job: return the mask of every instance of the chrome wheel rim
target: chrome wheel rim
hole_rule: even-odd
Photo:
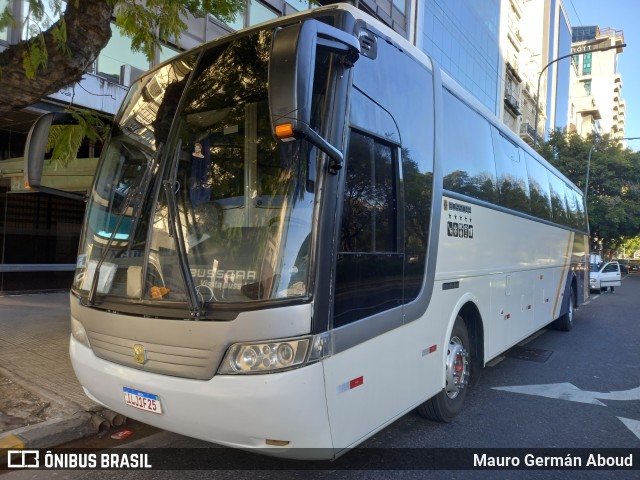
[[[469,354],[459,337],[456,336],[451,338],[448,348],[446,367],[446,385],[445,390],[447,395],[450,399],[454,399],[459,395],[461,390],[467,385],[470,372],[469,359]]]

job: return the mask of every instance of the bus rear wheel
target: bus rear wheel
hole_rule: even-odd
[[[569,298],[568,307],[567,311],[564,315],[557,319],[554,323],[554,327],[559,330],[564,331],[569,331],[573,328],[574,320],[575,308],[574,293],[572,289]]]
[[[442,422],[450,422],[462,410],[469,387],[469,379],[471,372],[470,343],[467,329],[463,318],[458,316],[454,324],[448,346],[446,361],[446,384],[442,391],[418,407],[417,412],[422,416],[429,419]]]

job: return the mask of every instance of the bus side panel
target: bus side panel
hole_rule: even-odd
[[[327,358],[324,362],[326,393],[333,442],[336,449],[340,450],[358,443],[441,390],[443,378],[442,345],[440,338],[445,327],[442,316],[437,314],[433,305],[422,318]]]
[[[536,270],[534,300],[534,322],[533,326],[535,330],[543,327],[552,321],[555,276],[552,270],[545,269]]]
[[[441,229],[435,281],[453,285],[458,281],[461,296],[468,291],[478,298],[481,313],[485,310],[489,315],[482,314],[485,336],[485,361],[489,360],[557,318],[561,309],[566,275],[569,270],[573,233],[569,231],[467,201],[445,196],[442,206]],[[434,301],[441,292],[437,287],[434,291]],[[443,306],[443,314],[448,315],[447,309]]]

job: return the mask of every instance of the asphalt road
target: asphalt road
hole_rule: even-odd
[[[586,448],[596,452],[611,448],[634,449],[636,466],[640,460],[640,320],[640,273],[626,277],[615,293],[596,294],[578,310],[573,331],[565,332],[543,329],[519,349],[513,349],[501,360],[486,368],[468,396],[465,410],[450,424],[441,424],[424,420],[412,411],[365,442],[362,447],[369,448],[381,455],[390,448],[406,456],[406,462],[399,461],[397,452],[393,461],[381,470],[371,470],[359,461],[358,453],[349,453],[333,464],[329,463],[320,470],[295,470],[299,464],[292,464],[285,470],[259,470],[262,456],[223,448],[167,432],[160,432],[128,445],[143,448],[168,448],[162,452],[168,456],[185,454],[179,448],[202,448],[201,455],[208,458],[233,458],[235,468],[231,470],[198,471],[21,471],[4,475],[3,480],[32,478],[107,479],[169,478],[264,479],[294,478],[309,479],[384,479],[388,478],[471,479],[640,479],[640,470],[493,470],[489,471],[453,470],[416,470],[417,455],[434,453],[433,448],[454,449],[474,449],[497,448],[512,449],[521,455],[538,448],[555,448],[562,455],[574,448]],[[434,451],[444,455],[459,450]],[[380,469],[380,462],[372,462]]]

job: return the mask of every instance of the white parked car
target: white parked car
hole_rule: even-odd
[[[604,263],[599,269],[592,269],[590,272],[590,290],[599,291],[603,291],[609,287],[616,287],[621,285],[621,272],[620,267],[617,261]]]

